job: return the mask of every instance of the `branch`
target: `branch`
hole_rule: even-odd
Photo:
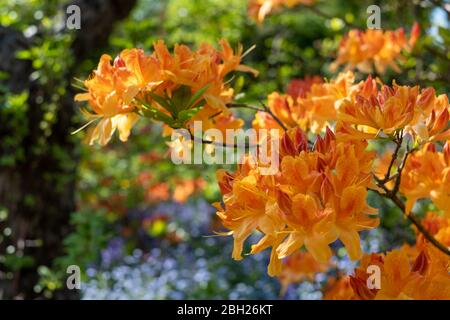
[[[412,212],[407,213],[405,209],[405,205],[402,200],[397,196],[401,181],[402,172],[406,165],[406,162],[410,154],[412,154],[416,149],[409,149],[408,146],[406,152],[395,176],[396,180],[394,186],[391,191],[385,184],[393,178],[390,175],[393,164],[397,158],[403,141],[403,132],[399,131],[393,141],[396,143],[396,148],[392,156],[388,170],[384,178],[380,180],[377,176],[373,175],[375,181],[378,187],[382,189],[384,193],[380,192],[379,190],[368,188],[368,190],[372,191],[383,197],[391,200],[416,227],[431,244],[450,257],[450,250],[445,246],[434,238],[419,221]]]
[[[287,131],[287,128],[285,124],[274,114],[270,108],[265,105],[260,99],[259,101],[263,108],[262,109],[255,106],[244,104],[246,103],[231,103],[227,104],[227,107],[231,109],[232,108],[244,108],[252,110],[265,112],[269,114],[283,129],[285,131]]]
[[[369,188],[367,189],[376,193],[381,196],[391,200],[406,216],[410,222],[414,224],[415,226],[424,237],[438,249],[446,255],[450,256],[450,250],[444,245],[434,238],[419,221],[416,216],[412,213],[406,214],[405,210],[405,206],[403,202],[395,195],[390,195],[386,193],[383,193],[375,189]]]
[[[397,141],[396,139],[394,142],[396,143],[396,147],[391,159],[387,172],[383,180],[379,181],[383,183],[383,184],[391,180],[391,176],[390,176],[392,168],[395,162],[398,157],[398,154],[400,150],[402,144],[403,138],[401,134]]]
[[[263,107],[265,112],[266,112],[271,115],[272,118],[282,127],[284,131],[287,131],[287,127],[284,124],[272,111],[267,105],[265,105],[263,101],[259,100],[260,103]]]
[[[243,108],[258,111],[266,111],[262,109],[255,106],[244,104],[246,103],[230,103],[226,105],[228,109],[237,108]]]
[[[193,133],[188,130],[192,140],[195,142],[210,145],[212,145],[225,148],[235,148],[233,149],[241,148],[242,146],[235,144],[228,144],[224,142],[219,142],[208,140],[202,139],[204,138],[199,138],[194,136]],[[247,148],[250,149],[259,147],[259,144],[255,144],[257,145],[245,145],[246,150]]]

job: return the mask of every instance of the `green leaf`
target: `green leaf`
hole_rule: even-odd
[[[172,126],[173,122],[173,119],[169,116],[158,110],[153,108],[148,108],[150,109],[146,109],[142,110],[142,114],[146,117],[154,119],[158,121],[161,121],[171,126]]]
[[[177,112],[170,100],[168,98],[160,96],[156,94],[152,93],[148,93],[149,96],[154,100],[162,107],[168,111],[172,116],[176,116]],[[145,105],[148,106],[148,105],[149,104]]]
[[[176,90],[173,93],[172,99],[171,99],[174,106],[177,111],[177,113],[181,111],[181,110],[185,110],[189,108],[189,106],[188,102],[192,95],[190,87],[182,85]]]
[[[187,102],[187,107],[190,108],[194,106],[194,105],[201,96],[206,92],[210,85],[208,83],[207,85],[200,89],[195,93],[192,95],[188,103]]]
[[[200,107],[191,108],[193,109],[184,110],[179,113],[178,120],[183,124],[189,120],[199,112],[202,108],[202,106],[198,106]]]

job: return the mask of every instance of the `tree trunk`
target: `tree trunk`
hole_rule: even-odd
[[[8,214],[6,221],[0,222],[0,257],[11,252],[18,256],[30,256],[34,264],[10,271],[0,259],[0,298],[16,298],[31,299],[41,297],[33,290],[39,278],[37,270],[39,266],[51,267],[53,260],[63,254],[63,240],[70,230],[69,219],[70,215],[75,209],[75,185],[77,149],[70,134],[75,109],[73,101],[74,92],[71,85],[79,65],[86,59],[94,55],[95,59],[99,51],[107,45],[108,38],[116,22],[128,16],[136,1],[122,0],[80,0],[73,3],[81,8],[81,30],[64,29],[59,32],[75,32],[71,48],[74,63],[65,73],[64,77],[66,93],[57,101],[56,122],[52,126],[51,136],[45,136],[40,125],[46,111],[42,107],[52,96],[51,88],[46,87],[30,79],[33,69],[30,61],[16,59],[16,53],[32,45],[33,39],[25,39],[21,33],[9,28],[0,28],[0,70],[9,74],[9,78],[1,83],[12,93],[28,92],[27,109],[24,121],[27,130],[17,147],[23,150],[23,160],[7,165],[0,163],[0,210],[5,209]],[[16,151],[5,142],[20,135],[18,125],[12,120],[13,115],[3,112],[0,105],[0,158]],[[65,290],[60,290],[54,298],[76,298],[78,294]],[[44,138],[45,152],[40,152],[34,147],[42,144]]]

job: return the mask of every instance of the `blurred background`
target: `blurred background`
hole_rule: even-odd
[[[167,146],[159,125],[140,121],[125,145],[116,138],[105,148],[81,144],[83,133],[70,135],[83,123],[78,104],[73,103],[73,95],[80,91],[72,85],[76,79],[84,80],[96,66],[102,53],[114,56],[124,48],[139,47],[150,53],[154,40],[163,39],[170,46],[180,42],[196,47],[202,42],[217,43],[220,38],[227,38],[234,47],[240,42],[247,49],[255,43],[256,47],[245,59],[244,63],[260,71],[259,78],[239,74],[233,80],[234,89],[243,102],[256,102],[274,91],[284,92],[290,80],[310,75],[332,76],[329,69],[340,39],[351,27],[366,28],[367,7],[372,4],[380,5],[382,30],[404,27],[408,32],[415,21],[419,22],[422,34],[420,42],[403,63],[401,75],[391,70],[382,76],[388,84],[396,77],[403,84],[414,83],[435,88],[438,93],[448,93],[450,72],[449,53],[450,39],[448,1],[423,0],[371,1],[359,0],[318,1],[319,12],[302,6],[271,13],[261,25],[247,15],[247,1],[239,0],[138,0],[82,0],[76,1],[0,0],[0,298],[142,299],[321,299],[321,289],[333,276],[335,269],[292,283],[283,290],[279,279],[269,277],[266,272],[268,253],[248,257],[241,261],[231,260],[232,238],[213,236],[214,232],[223,230],[210,203],[221,200],[215,177],[216,166],[187,165],[176,166],[167,160]],[[376,203],[386,208],[381,227],[363,235],[365,250],[383,251],[403,243],[404,239],[414,240],[413,232],[399,213],[387,203]],[[66,290],[66,270],[68,265],[78,265],[82,273],[82,290]],[[69,30],[66,25],[66,6],[76,3],[81,9],[81,29]],[[336,245],[335,268],[343,272],[352,270],[353,264],[347,260],[344,249]],[[250,123],[253,113],[242,110],[240,115]]]

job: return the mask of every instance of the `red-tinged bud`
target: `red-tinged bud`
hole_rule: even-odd
[[[326,128],[325,139],[325,145],[328,146],[329,146],[331,142],[335,140],[335,135],[331,129],[327,126]]]
[[[283,215],[287,216],[292,214],[292,201],[289,196],[285,193],[279,190],[277,190],[277,200],[278,206],[280,209]]]
[[[418,22],[415,22],[412,28],[409,41],[408,43],[410,47],[413,47],[418,39],[420,35],[420,26]]]
[[[308,148],[308,142],[306,137],[302,130],[300,128],[296,128],[296,130],[294,136],[294,142],[297,153],[299,153],[302,151],[306,151]]]
[[[322,172],[324,171],[327,166],[327,164],[325,160],[323,158],[319,157],[317,161],[317,171]]]
[[[426,110],[427,110],[430,105],[434,103],[435,94],[435,90],[434,89],[430,87],[423,90],[422,91],[417,102],[417,104],[421,109]]]
[[[447,109],[444,109],[439,116],[432,129],[432,131],[431,129],[433,135],[442,131],[446,128],[449,121],[449,114]]]
[[[370,290],[367,286],[366,282],[362,279],[350,276],[350,284],[356,296],[362,300],[373,300],[376,294],[376,290]]]
[[[217,177],[220,190],[223,195],[230,193],[232,190],[232,184],[234,180],[234,177],[228,172],[222,170],[217,173]]]
[[[426,272],[428,268],[429,264],[429,259],[425,251],[421,251],[420,253],[414,262],[412,266],[412,270],[413,272],[417,272],[422,275],[424,275]]]
[[[356,103],[359,104],[364,104],[367,99],[363,96],[358,94],[355,99]],[[370,95],[369,98],[370,100]]]
[[[443,149],[444,158],[446,162],[447,166],[449,166],[450,164],[450,145],[448,141],[447,141],[444,146]]]
[[[375,95],[371,95],[368,101],[371,106],[376,106],[380,104],[383,104],[385,100],[384,96],[380,95],[379,94],[377,98]]]
[[[432,110],[432,111],[426,122],[426,126],[428,130],[429,132],[433,126],[435,122],[436,118],[435,110]]]
[[[219,53],[216,53],[214,56],[214,57],[213,61],[217,64],[220,64],[222,60],[222,59]]]
[[[296,152],[296,149],[294,143],[287,133],[285,133],[282,138],[281,141],[281,148],[280,153],[282,157],[286,156],[287,155],[295,156]]]
[[[376,92],[376,83],[373,79],[371,75],[370,74],[364,83],[363,86],[361,90],[361,94],[365,97],[371,97],[369,96]]]
[[[394,87],[392,87],[392,88],[386,85],[383,85],[379,94],[379,97],[387,98],[388,96],[392,96],[394,93]]]
[[[121,68],[122,67],[126,67],[125,61],[119,56],[116,56],[115,60],[114,58],[114,66]]]
[[[425,147],[428,152],[432,152],[434,153],[436,152],[436,148],[434,144],[432,143],[428,143]]]

